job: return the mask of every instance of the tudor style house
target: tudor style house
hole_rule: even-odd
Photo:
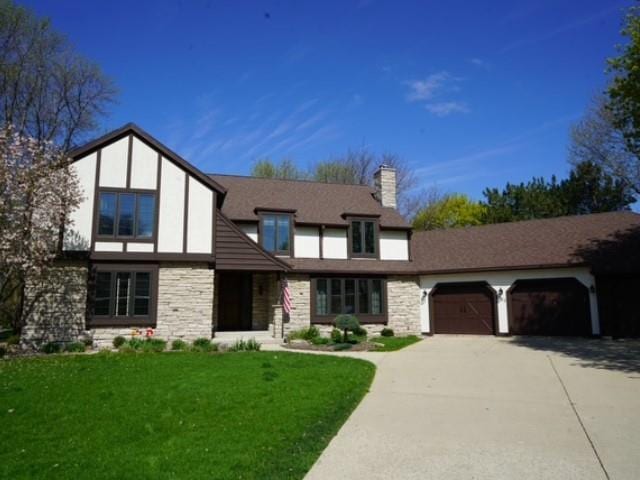
[[[64,234],[63,250],[44,295],[28,317],[22,334],[25,342],[90,338],[99,345],[108,345],[116,335],[129,335],[134,328],[154,328],[156,335],[165,339],[211,337],[222,332],[267,333],[278,340],[291,331],[314,324],[326,333],[339,313],[353,313],[372,334],[387,326],[399,335],[445,333],[598,335],[640,331],[636,308],[620,309],[633,295],[619,295],[638,282],[638,215],[625,212],[416,233],[397,211],[395,169],[382,165],[375,175],[375,187],[205,174],[138,127],[131,123],[77,149],[71,155],[84,195]],[[291,312],[283,316],[280,291],[285,280],[291,295]]]

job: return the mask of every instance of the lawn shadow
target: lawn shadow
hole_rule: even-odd
[[[541,351],[555,352],[578,360],[578,365],[585,367],[619,371],[627,373],[640,373],[640,340],[636,339],[617,340],[568,337],[547,337],[525,336],[515,336],[509,339],[510,343],[519,346]]]

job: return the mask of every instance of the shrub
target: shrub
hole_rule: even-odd
[[[47,342],[42,346],[41,351],[45,353],[46,354],[52,354],[59,353],[61,350],[61,344],[57,342]]]
[[[6,344],[10,346],[13,345],[18,345],[20,341],[20,336],[15,334],[10,336],[6,339]]]
[[[199,351],[203,352],[212,351],[214,348],[212,344],[210,339],[203,337],[202,337],[195,340],[192,345],[192,349],[195,351]]]
[[[392,337],[394,336],[394,332],[393,329],[385,327],[381,330],[380,335],[383,337]]]
[[[66,352],[84,352],[85,350],[85,344],[81,342],[73,342],[65,345],[64,350]]]
[[[2,358],[6,355],[7,351],[7,350],[4,346],[0,346],[0,358]]]
[[[315,345],[325,345],[329,343],[330,341],[331,340],[327,337],[323,337],[319,336],[310,340],[311,343]]]
[[[146,352],[162,352],[166,349],[167,343],[166,341],[158,338],[152,338],[144,341],[143,343],[142,350]]]
[[[237,340],[234,344],[229,347],[229,351],[235,352],[248,351],[259,351],[262,345],[253,338],[246,341],[243,339]]]
[[[88,348],[92,348],[93,346],[93,339],[89,338],[85,338],[84,340],[83,338],[83,344]]]
[[[134,350],[139,350],[143,349],[145,342],[145,341],[139,338],[132,338],[126,342],[123,346],[125,345],[129,347]]]
[[[331,341],[335,343],[339,343],[341,342],[343,338],[343,334],[342,333],[339,329],[335,328],[331,331],[330,338],[331,336]]]
[[[113,346],[118,349],[123,346],[126,342],[126,339],[122,336],[116,336],[113,340]]]
[[[311,327],[304,328],[294,331],[290,332],[288,335],[288,340],[301,339],[308,340],[306,341],[311,341],[315,338],[319,337],[320,333],[319,329],[315,326],[309,326]]]
[[[180,339],[177,339],[172,342],[171,346],[171,350],[176,351],[182,351],[187,349],[188,345],[186,342]]]
[[[362,327],[359,324],[358,327],[353,329],[352,332],[356,337],[362,337],[366,339],[366,338],[368,334],[367,330]]]
[[[261,349],[261,345],[255,338],[251,338],[246,342],[245,346],[245,350],[248,351],[258,351]]]
[[[343,331],[343,342],[347,344],[348,336],[348,332],[361,328],[359,323],[357,319],[354,315],[345,314],[341,314],[336,317],[335,322],[335,327]]]

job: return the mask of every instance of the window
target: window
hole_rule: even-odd
[[[155,267],[141,266],[129,269],[123,266],[102,266],[96,267],[95,278],[95,287],[93,301],[93,313],[90,322],[93,326],[108,325],[145,326],[152,325],[155,315],[153,311],[154,305],[152,301],[154,295],[156,272]]]
[[[377,222],[374,220],[367,220],[358,219],[350,221],[350,252],[352,257],[376,257],[377,253]]]
[[[138,240],[151,240],[154,235],[155,205],[155,195],[151,193],[130,193],[101,191],[99,195],[98,237],[128,238]]]
[[[355,314],[361,323],[386,323],[386,311],[384,305],[386,297],[386,284],[384,279],[356,278],[315,278],[312,283],[313,294],[312,303],[312,321],[316,323],[331,323],[337,314]]]
[[[291,215],[287,214],[263,214],[260,216],[261,222],[261,245],[268,251],[276,254],[289,255],[291,251]]]

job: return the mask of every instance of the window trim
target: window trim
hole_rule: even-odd
[[[128,189],[124,188],[100,187],[96,195],[95,216],[94,235],[95,241],[110,242],[156,243],[157,233],[159,210],[159,196],[157,190],[145,189]],[[153,231],[151,236],[147,237],[140,237],[136,235],[137,221],[139,209],[138,195],[152,195],[154,198],[154,217],[152,221],[152,225]],[[120,215],[120,194],[136,194],[133,229],[133,235],[127,236],[117,234]],[[110,235],[99,233],[100,215],[100,195],[103,193],[112,193],[116,195],[116,209],[114,221],[114,232]]]
[[[346,217],[348,224],[347,234],[348,248],[348,258],[362,258],[379,259],[379,254],[380,250],[379,246],[380,230],[380,224],[379,219],[375,217],[355,216]],[[364,223],[367,222],[373,223],[374,227],[374,253],[357,253],[353,252],[353,229],[352,222],[360,222],[362,226],[361,235],[363,247],[364,248],[365,233]]]
[[[86,323],[87,329],[98,327],[155,327],[157,318],[158,292],[158,273],[159,269],[158,265],[140,264],[92,264],[88,288]],[[97,272],[103,272],[116,273],[125,272],[133,274],[140,272],[150,273],[149,306],[149,314],[145,316],[135,316],[132,314],[128,316],[117,316],[113,315],[111,303],[109,315],[94,315],[96,280]],[[128,298],[129,303],[135,296],[135,283],[131,290],[134,294]],[[113,288],[113,284],[109,287]]]
[[[326,276],[317,276],[311,278],[311,285],[310,314],[311,324],[333,324],[335,319],[338,314],[329,313],[325,315],[319,315],[317,312],[317,281],[321,279],[327,280],[330,284],[330,280],[341,280],[341,304],[344,305],[345,293],[344,280],[355,280],[355,292],[354,299],[356,312],[354,314],[358,319],[361,324],[388,324],[388,310],[387,281],[386,277],[367,275],[350,275],[346,276],[328,275]],[[382,313],[378,314],[362,314],[358,313],[359,307],[359,298],[357,280],[367,279],[369,283],[369,292],[371,292],[371,280],[380,280],[382,291]],[[369,309],[371,309],[371,297],[369,300]],[[329,298],[331,293],[328,293]]]
[[[294,247],[294,231],[295,227],[294,218],[294,214],[290,212],[273,210],[274,211],[265,211],[267,210],[258,212],[259,219],[258,226],[258,241],[259,245],[270,253],[275,256],[293,257]],[[263,243],[264,219],[267,216],[285,216],[289,218],[289,250],[277,250],[271,251],[267,250]],[[277,245],[278,235],[277,220],[275,227],[276,237],[276,247]]]

